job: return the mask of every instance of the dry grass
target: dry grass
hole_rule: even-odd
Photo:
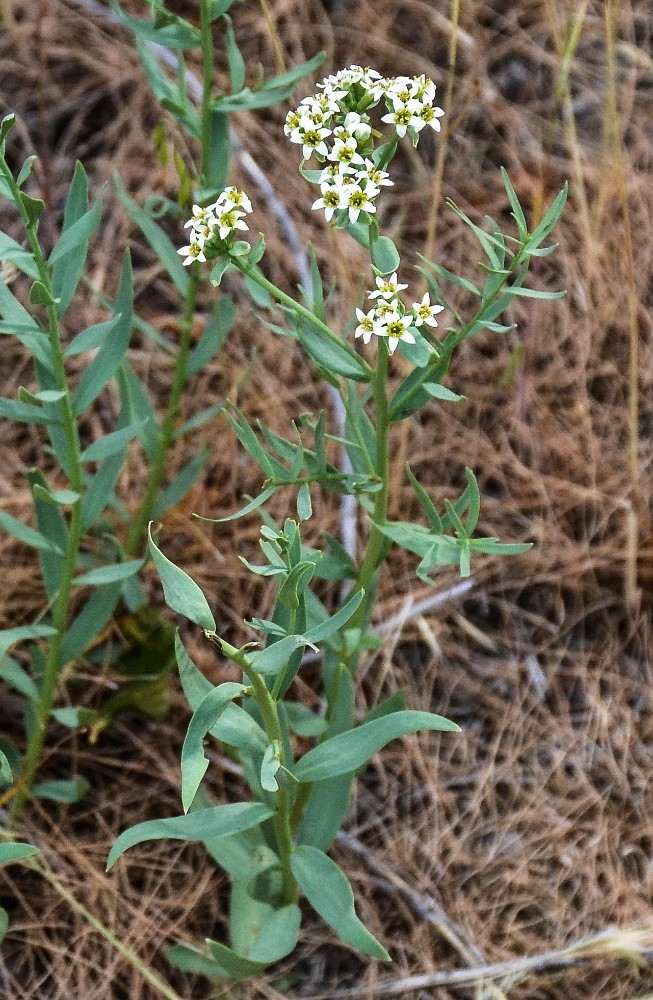
[[[560,252],[540,263],[534,281],[570,292],[560,303],[515,305],[516,331],[501,339],[487,335],[461,348],[449,382],[471,400],[461,408],[432,406],[394,446],[406,449],[419,478],[441,499],[461,485],[462,459],[477,472],[483,493],[482,532],[536,543],[527,557],[479,564],[469,593],[393,632],[386,649],[365,664],[358,707],[405,685],[412,706],[434,709],[457,720],[463,735],[410,737],[386,751],[360,783],[347,826],[379,863],[392,866],[414,892],[432,896],[485,961],[498,962],[560,947],[591,933],[650,920],[653,883],[653,701],[650,659],[650,609],[653,602],[653,535],[651,531],[653,231],[653,15],[646,1],[622,4],[610,45],[605,3],[467,0],[460,7],[442,191],[475,216],[508,217],[497,168],[505,164],[532,219],[570,177],[570,203],[557,232]],[[54,727],[45,771],[55,776],[76,770],[92,779],[93,792],[76,808],[35,807],[26,822],[61,883],[181,994],[195,999],[225,995],[225,989],[169,970],[160,947],[173,940],[224,934],[226,885],[197,848],[166,844],[135,850],[106,878],[103,863],[116,832],[137,820],[178,812],[178,759],[186,713],[178,695],[163,727],[127,719],[105,734],[97,747]],[[5,30],[0,40],[2,104],[19,112],[22,150],[41,154],[40,180],[57,221],[75,157],[84,160],[96,191],[117,170],[134,197],[174,191],[173,176],[157,165],[149,138],[159,119],[128,37],[72,0],[4,0]],[[160,993],[37,876],[12,867],[0,885],[13,924],[0,959],[0,994],[14,1000],[154,1000]],[[452,7],[446,0],[279,0],[269,6],[287,65],[327,49],[326,72],[356,61],[389,73],[428,73],[446,91],[451,53]],[[356,987],[359,997],[374,998],[383,982],[460,966],[460,954],[408,900],[341,844],[335,852],[357,887],[361,915],[391,948],[395,965],[383,969],[336,945],[315,920],[283,970],[298,997]],[[197,433],[215,444],[205,483],[164,525],[165,548],[202,584],[228,634],[239,635],[240,620],[269,606],[270,593],[246,576],[235,556],[252,553],[258,529],[253,520],[218,529],[187,520],[191,509],[219,517],[258,483],[223,424]],[[222,357],[200,376],[187,413],[233,390],[255,357],[238,402],[250,417],[262,416],[283,431],[295,413],[329,404],[299,349],[271,338],[245,307]],[[325,272],[339,279],[333,322],[348,318],[358,289],[351,279],[362,259],[346,237],[325,232],[279,128],[284,108],[236,120],[240,137],[286,203],[303,239],[315,241]],[[129,242],[137,265],[138,310],[170,337],[175,335],[179,309],[151,254],[134,231],[108,188],[103,231],[94,244],[90,275],[95,286],[115,291],[120,249]],[[590,959],[501,987],[513,1000],[630,1000],[653,990],[651,965]],[[424,140],[416,154],[406,147],[396,161],[396,185],[383,200],[383,224],[396,234],[408,263],[427,241],[436,146]],[[15,517],[28,514],[24,469],[41,460],[39,429],[20,430],[0,425],[1,502]],[[21,549],[2,539],[3,625],[23,623],[42,605],[38,574]],[[470,274],[478,254],[452,213],[438,206],[433,254],[449,268]],[[275,40],[254,0],[234,10],[249,65],[275,66]],[[411,558],[396,551],[382,589],[379,622],[426,595],[413,581]],[[297,279],[292,253],[264,204],[253,223],[268,234],[270,277],[292,288]],[[131,358],[157,399],[163,400],[171,373],[164,357],[147,342],[136,341]],[[18,346],[4,342],[4,395],[31,381],[29,362]],[[146,471],[136,450],[120,484],[126,502],[136,505]],[[217,755],[212,788],[224,800],[239,795],[239,780]],[[434,986],[413,992],[422,998],[482,997],[469,986]],[[19,732],[19,704],[2,696],[0,730]],[[111,429],[115,401],[108,393],[87,432]],[[79,329],[99,316],[92,297],[81,297],[71,321]],[[217,680],[222,668],[196,637],[189,637],[198,661]],[[320,526],[337,527],[338,508],[329,498],[316,504]],[[241,997],[279,997],[272,978],[237,992]],[[394,491],[394,513],[418,514],[409,491]],[[639,390],[637,421],[628,416],[635,387]],[[443,572],[439,589],[456,582]]]

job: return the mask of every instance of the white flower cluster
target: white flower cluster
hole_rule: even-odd
[[[399,341],[414,344],[416,339],[410,331],[410,327],[419,327],[425,324],[432,328],[438,326],[435,316],[443,310],[443,306],[431,303],[428,292],[424,294],[421,302],[414,302],[408,311],[397,294],[408,286],[398,283],[397,272],[388,277],[376,277],[376,289],[368,293],[368,298],[374,302],[373,308],[366,312],[360,308],[356,309],[358,324],[354,332],[356,338],[362,336],[365,344],[369,343],[372,336],[388,338],[389,353],[393,354]]]
[[[301,144],[304,161],[315,155],[320,162],[327,164],[318,177],[322,196],[311,207],[324,209],[326,220],[330,221],[336,211],[347,210],[350,223],[356,222],[361,212],[375,213],[375,202],[382,186],[393,184],[387,172],[377,167],[373,158],[375,137],[368,112],[383,99],[388,113],[380,120],[392,124],[400,138],[408,132],[416,146],[421,129],[428,125],[438,131],[443,110],[433,106],[436,87],[426,76],[384,78],[375,70],[354,65],[326,78],[319,84],[317,93],[302,100],[298,108],[287,115],[284,131],[292,143]]]
[[[219,196],[215,203],[205,207],[193,205],[193,216],[185,223],[184,228],[190,227],[190,244],[177,250],[180,255],[185,256],[184,265],[189,265],[196,260],[203,262],[207,260],[204,250],[207,243],[217,238],[224,241],[234,236],[237,230],[249,230],[248,226],[243,220],[243,216],[252,212],[252,206],[249,198],[244,192],[232,186],[225,189]]]

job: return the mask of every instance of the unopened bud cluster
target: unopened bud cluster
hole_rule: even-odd
[[[220,194],[215,203],[205,207],[193,205],[193,215],[185,224],[184,228],[190,228],[190,244],[177,250],[180,255],[185,256],[184,265],[189,265],[196,260],[203,262],[207,260],[205,252],[209,243],[221,241],[230,242],[238,230],[249,230],[248,226],[243,220],[244,216],[252,212],[251,202],[245,193],[232,186],[227,188]],[[216,256],[215,251],[208,258]]]
[[[396,272],[390,276],[376,278],[376,288],[368,294],[368,298],[374,302],[373,308],[366,312],[360,308],[356,309],[358,324],[354,331],[355,336],[363,338],[364,343],[369,343],[372,336],[387,338],[389,351],[392,355],[400,341],[411,344],[415,344],[415,337],[410,331],[410,327],[419,327],[425,324],[431,327],[438,327],[435,316],[443,310],[443,306],[431,303],[428,292],[424,294],[421,302],[415,302],[409,311],[399,297],[399,292],[408,286],[398,283],[398,277]]]
[[[336,211],[345,210],[350,223],[356,222],[361,212],[373,214],[376,210],[375,201],[382,187],[394,184],[386,171],[380,168],[375,156],[375,141],[381,135],[372,128],[369,112],[383,100],[387,111],[380,121],[393,125],[399,138],[408,133],[416,146],[420,131],[427,125],[438,131],[443,110],[433,105],[436,87],[426,76],[386,78],[373,69],[352,66],[326,78],[319,84],[317,93],[302,100],[298,108],[287,115],[284,131],[292,143],[301,144],[304,161],[313,156],[326,165],[318,177],[322,196],[311,207],[324,209],[326,221],[330,221]]]

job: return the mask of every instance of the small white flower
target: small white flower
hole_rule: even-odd
[[[290,136],[298,131],[302,116],[298,108],[298,110],[291,111],[287,114],[284,126],[284,131],[286,135],[290,137]],[[290,141],[296,141],[295,139]]]
[[[185,267],[191,264],[196,260],[201,262],[205,262],[206,258],[203,252],[203,243],[193,241],[187,246],[177,250],[178,254],[186,257],[182,262]]]
[[[382,319],[378,320],[375,326],[375,332],[377,336],[388,337],[388,345],[390,354],[393,354],[399,341],[414,344],[416,339],[413,334],[409,332],[408,327],[411,325],[413,318],[410,314],[401,315],[397,312],[385,314]]]
[[[443,109],[429,105],[424,105],[418,113],[417,118],[423,123],[421,127],[425,125],[429,125],[436,131],[440,131],[442,127],[438,119],[444,115]],[[418,127],[414,121],[413,127]]]
[[[376,167],[371,159],[365,158],[362,169],[356,173],[357,180],[361,179],[365,177],[377,187],[386,186],[392,186],[394,183],[387,172]]]
[[[241,217],[242,214],[235,209],[226,209],[216,215],[216,224],[220,239],[225,240],[237,230],[249,230],[248,226]]]
[[[372,336],[375,332],[375,318],[376,320],[375,310],[373,309],[366,313],[361,308],[356,308],[356,316],[359,321],[358,325],[354,331],[354,336],[358,337],[362,336],[365,344],[369,343]]]
[[[330,161],[347,166],[354,164],[363,164],[363,158],[357,151],[357,144],[353,138],[346,140],[336,138],[332,148],[327,157]]]
[[[395,105],[394,110],[383,116],[381,120],[388,123],[393,124],[399,137],[403,137],[406,133],[408,127],[414,127],[416,122],[421,120],[418,115],[421,109],[420,103],[414,99],[410,99],[406,104],[400,103]]]
[[[429,293],[425,292],[420,304],[416,302],[412,303],[412,310],[414,317],[414,325],[418,327],[425,324],[431,327],[437,327],[438,325],[435,316],[444,310],[444,306],[437,304],[431,304]]]
[[[382,298],[388,300],[397,297],[398,292],[408,287],[406,284],[399,284],[397,272],[395,272],[389,277],[378,276],[376,279],[376,290],[369,293],[368,298],[373,299]]]
[[[378,194],[378,189],[375,188],[363,190],[358,184],[353,183],[343,186],[343,192],[346,202],[345,206],[348,210],[350,222],[356,222],[361,211],[372,213],[376,213],[376,208],[370,199]]]
[[[246,193],[233,186],[225,188],[217,201],[225,208],[237,208],[242,210],[247,213],[252,213],[252,206],[249,198]]]
[[[328,223],[331,219],[335,211],[346,207],[346,203],[345,194],[342,186],[338,184],[328,183],[324,182],[321,186],[322,197],[316,200],[312,205],[312,209],[316,209],[323,208],[325,212],[325,218]]]
[[[435,97],[436,86],[431,79],[422,74],[413,78],[410,86],[411,94],[415,97],[431,105]]]

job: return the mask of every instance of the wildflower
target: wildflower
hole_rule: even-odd
[[[345,206],[348,210],[349,218],[352,223],[357,221],[361,211],[372,213],[376,213],[376,208],[371,199],[378,195],[379,189],[369,185],[363,190],[359,184],[352,183],[342,188],[346,203]]]
[[[356,316],[359,321],[358,325],[354,331],[354,336],[358,337],[362,336],[365,344],[369,343],[372,336],[375,332],[375,321],[377,317],[374,309],[369,310],[366,314],[361,308],[356,308]]]
[[[394,110],[382,117],[381,121],[393,124],[399,137],[403,137],[409,127],[414,128],[416,123],[422,122],[418,127],[423,127],[423,123],[419,116],[421,109],[421,103],[415,99],[411,98],[405,104],[397,102],[394,106]]]
[[[238,230],[249,230],[248,225],[243,221],[243,217],[252,211],[251,201],[246,193],[231,185],[221,193],[214,203],[205,207],[193,204],[192,217],[184,224],[184,228],[190,228],[190,244],[179,249],[178,253],[185,257],[183,264],[188,266],[196,260],[202,262],[217,256],[217,248],[205,255],[211,249],[210,244],[212,240],[230,240]]]
[[[366,158],[363,163],[363,168],[357,174],[357,179],[364,176],[377,187],[395,185],[387,172],[376,167],[371,159]]]
[[[436,315],[443,311],[444,307],[438,304],[431,304],[429,293],[426,291],[420,303],[415,302],[411,305],[414,318],[414,325],[418,327],[425,324],[431,327],[437,327],[438,323],[435,319]]]
[[[325,212],[325,218],[327,222],[330,221],[335,211],[346,207],[345,194],[342,184],[323,182],[321,186],[322,197],[316,200],[312,205],[312,209],[324,208]]]
[[[412,344],[416,343],[414,335],[408,329],[412,322],[413,318],[409,313],[402,315],[398,312],[387,313],[376,321],[374,325],[374,333],[380,337],[388,337],[389,354],[393,354],[397,346],[400,341]]]
[[[250,229],[240,216],[244,214],[233,209],[225,209],[216,215],[216,224],[220,239],[225,240],[230,236],[234,234],[236,230],[246,230]]]
[[[183,265],[187,266],[191,264],[196,260],[204,263],[207,259],[203,251],[203,242],[199,242],[199,236],[187,246],[180,248],[177,252],[181,255],[185,255],[186,259],[183,261]]]
[[[225,189],[219,197],[218,202],[226,208],[236,208],[241,209],[248,213],[252,213],[252,206],[249,198],[245,192],[238,190],[235,186],[230,186]]]
[[[376,279],[376,290],[369,293],[369,299],[376,299],[381,298],[388,299],[396,298],[399,291],[409,287],[405,284],[398,284],[398,276],[396,271],[389,277],[378,276]]]
[[[351,138],[347,140],[336,138],[332,150],[328,152],[327,159],[340,165],[363,164],[363,157],[357,152],[357,144],[355,140]]]

